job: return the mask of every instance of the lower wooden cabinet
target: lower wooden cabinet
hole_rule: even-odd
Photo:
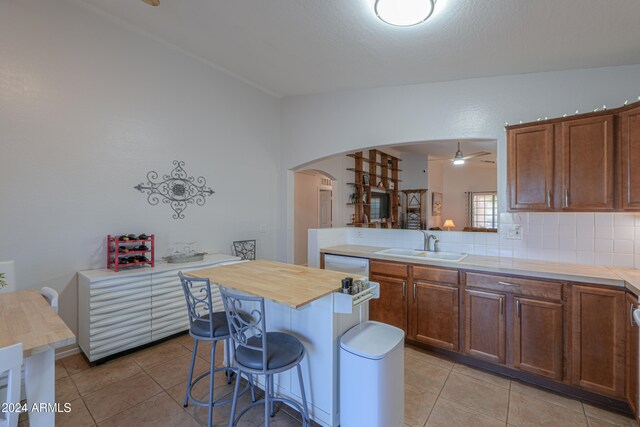
[[[634,322],[633,312],[638,306],[638,300],[636,296],[632,294],[626,294],[627,325],[626,354],[626,381],[625,390],[626,398],[634,413],[638,414],[639,386],[638,388],[639,362],[639,336],[640,332],[638,324]]]
[[[563,304],[558,302],[544,301],[520,297],[514,297],[515,310],[513,314],[513,341],[511,345],[513,352],[513,367],[520,370],[529,372],[556,380],[561,380],[563,375]]]
[[[625,294],[623,290],[608,289],[590,286],[572,285],[572,334],[572,383],[583,388],[599,393],[616,397],[625,397],[625,361],[626,313]]]
[[[402,278],[394,278],[375,275],[371,275],[369,280],[380,283],[380,298],[371,300],[370,299],[369,314],[370,319],[392,325],[402,329],[407,333],[407,280]]]
[[[412,329],[411,337],[417,341],[437,347],[449,350],[457,351],[459,338],[458,329],[458,288],[424,281],[418,280],[413,282],[411,311]]]
[[[534,278],[383,261],[372,261],[370,280],[380,283],[380,299],[370,301],[370,318],[404,329],[409,341],[464,354],[478,359],[535,375],[567,385],[571,385],[611,398],[627,400],[635,414],[638,410],[639,390],[638,380],[640,327],[633,322],[633,309],[639,305],[637,297],[623,289]]]
[[[480,359],[495,363],[502,364],[506,363],[506,323],[505,308],[506,294],[465,289],[465,322],[464,345],[464,353]]]

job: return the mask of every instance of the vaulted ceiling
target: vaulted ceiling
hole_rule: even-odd
[[[444,81],[477,77],[640,63],[640,0],[438,0],[433,16],[422,25],[404,28],[386,25],[373,14],[373,0],[161,0],[160,7],[151,7],[139,0],[76,0],[90,5],[224,69],[272,93],[283,96],[326,92],[362,88]]]

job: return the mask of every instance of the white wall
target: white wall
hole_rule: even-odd
[[[464,165],[458,166],[454,165],[449,162],[443,162],[443,175],[442,179],[443,185],[443,213],[441,221],[438,226],[441,227],[446,219],[452,219],[456,226],[453,230],[461,230],[464,228],[467,216],[465,192],[497,191],[497,171],[495,167],[479,166],[467,161]]]
[[[427,189],[427,176],[428,164],[426,156],[417,154],[403,153],[399,168],[401,169],[400,176],[401,181],[400,186],[400,190]]]
[[[506,193],[506,137],[504,129],[505,122],[534,121],[539,117],[555,117],[573,113],[578,109],[584,113],[602,105],[619,106],[627,99],[634,100],[640,95],[639,81],[640,65],[628,66],[504,76],[437,83],[390,87],[284,98],[283,103],[282,181],[292,178],[285,171],[306,162],[334,154],[366,147],[405,142],[456,139],[496,139],[498,143],[498,185],[501,210],[505,211]],[[293,237],[289,233],[281,243],[281,253],[291,259],[292,254],[286,250]],[[285,206],[292,207],[292,194],[289,190]],[[282,215],[283,230],[288,218]]]
[[[18,289],[51,286],[61,292],[60,313],[67,324],[76,331],[76,271],[106,266],[105,238],[108,233],[156,233],[158,258],[164,255],[170,241],[198,241],[203,250],[229,253],[232,239],[258,238],[258,257],[275,258],[279,207],[278,198],[280,123],[280,101],[178,51],[73,3],[47,0],[13,0],[0,2],[0,223],[0,260],[15,260]],[[187,173],[204,177],[216,192],[203,207],[189,205],[182,220],[173,220],[168,205],[149,206],[144,195],[133,189],[151,169],[168,174],[172,160],[185,160]],[[259,233],[260,224],[266,225],[267,233]]]

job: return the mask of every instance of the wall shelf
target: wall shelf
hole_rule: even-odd
[[[346,183],[354,188],[351,200],[347,205],[354,206],[354,213],[352,221],[348,226],[365,227],[398,228],[399,208],[400,201],[399,194],[399,186],[402,181],[398,178],[401,170],[397,167],[401,159],[372,148],[365,157],[363,151],[346,155],[354,160],[355,164],[353,168],[345,169],[354,173],[354,182]],[[371,220],[371,200],[372,194],[381,192],[387,193],[389,197],[389,217],[385,221]]]

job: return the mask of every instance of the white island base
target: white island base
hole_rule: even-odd
[[[306,352],[305,357],[301,364],[307,400],[311,419],[323,426],[335,427],[340,424],[339,401],[339,342],[342,334],[358,323],[368,320],[368,302],[364,302],[353,308],[353,313],[339,313],[335,311],[344,310],[343,295],[337,294],[329,294],[299,309],[295,309],[265,299],[267,331],[279,331],[293,334],[303,342]],[[295,369],[274,376],[274,383],[277,394],[302,403],[297,375]],[[264,389],[263,382],[264,377],[258,377],[258,385]]]

